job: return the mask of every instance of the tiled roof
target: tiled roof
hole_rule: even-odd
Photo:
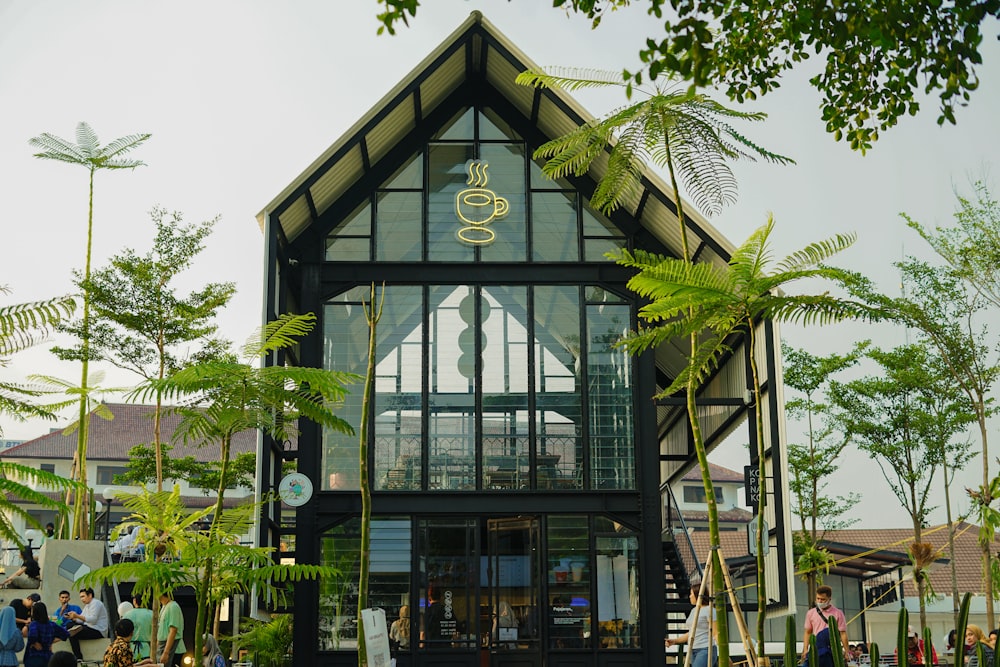
[[[135,445],[152,443],[154,439],[153,430],[153,416],[155,407],[151,405],[108,403],[107,407],[114,417],[109,421],[91,413],[87,456],[92,461],[128,461],[128,451]],[[7,458],[32,459],[72,459],[77,443],[77,433],[64,434],[62,430],[58,430],[5,450],[0,456]],[[167,411],[161,416],[161,440],[172,445],[171,457],[193,456],[198,462],[212,462],[219,459],[218,444],[210,443],[200,447],[195,443],[172,442],[173,433],[180,421],[180,417]],[[257,436],[255,431],[244,431],[235,436],[232,443],[232,456],[247,452],[256,451]]]
[[[709,462],[709,470],[711,479],[716,482],[733,482],[744,483],[744,478],[743,473]],[[683,481],[701,481],[701,473],[698,466],[693,466],[682,478]]]
[[[731,523],[746,524],[754,515],[749,511],[742,508],[733,508],[731,509],[718,512],[718,519],[720,523]],[[684,509],[680,511],[686,523],[695,521],[704,522],[708,521],[708,511]]]
[[[975,594],[982,591],[982,554],[978,541],[979,526],[961,521],[955,527],[955,559],[958,590]],[[898,529],[849,529],[826,532],[825,541],[856,546],[876,552],[906,554],[913,539],[912,528]],[[929,580],[935,592],[940,595],[948,595],[952,589],[948,547],[948,535],[947,524],[928,527],[922,531],[922,541],[932,544],[938,551],[938,560],[929,570]],[[744,530],[720,532],[720,547],[727,560],[748,558],[747,535]],[[703,563],[709,551],[709,535],[707,531],[693,531],[690,539],[699,558]],[[916,591],[912,579],[908,578],[904,583],[904,597],[915,597]],[[693,558],[684,547],[680,553],[689,572],[693,572]],[[1000,539],[994,538],[993,553],[1000,551]],[[866,559],[863,555],[850,559],[856,561]],[[682,535],[677,538],[680,543],[684,540]]]

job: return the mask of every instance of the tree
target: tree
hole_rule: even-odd
[[[82,323],[69,330],[84,341],[89,325],[90,359],[107,360],[146,379],[161,379],[181,364],[176,352],[182,346],[209,339],[217,330],[213,320],[220,308],[225,306],[235,292],[234,283],[210,283],[184,297],[176,295],[175,280],[204,248],[204,241],[210,234],[217,219],[193,225],[182,225],[182,214],[156,207],[149,212],[156,229],[152,250],[141,256],[131,249],[126,249],[111,259],[109,266],[97,269],[89,278],[76,275],[93,308],[94,320],[90,325]],[[160,491],[164,480],[161,433],[162,396],[155,397],[154,423],[155,483]],[[211,347],[215,341],[209,341],[204,346]]]
[[[312,313],[301,315],[285,314],[267,324],[243,346],[241,359],[210,359],[193,364],[162,379],[150,379],[132,395],[139,399],[161,393],[165,400],[178,399],[186,402],[174,409],[182,418],[174,436],[188,442],[213,442],[219,445],[220,481],[208,536],[212,544],[222,544],[223,509],[232,440],[237,433],[250,429],[258,429],[279,440],[286,440],[297,432],[297,419],[308,419],[321,426],[352,435],[354,429],[334,413],[334,407],[346,394],[345,385],[359,379],[354,374],[280,364],[258,367],[259,360],[280,355],[312,330],[316,317]],[[208,619],[208,606],[215,568],[219,562],[215,551],[207,550],[200,560],[202,579],[196,587],[195,655],[199,655]]]
[[[858,316],[870,316],[870,311],[864,305],[835,297],[827,293],[816,295],[791,295],[784,291],[790,283],[805,279],[842,280],[842,272],[821,263],[854,243],[854,236],[839,235],[829,240],[812,244],[772,266],[770,241],[774,222],[770,219],[753,233],[733,254],[725,268],[708,263],[698,264],[645,252],[622,250],[609,255],[619,263],[639,270],[628,282],[629,289],[651,302],[639,309],[639,319],[648,324],[623,341],[629,352],[638,353],[679,337],[703,336],[696,353],[685,373],[697,376],[699,382],[718,366],[723,355],[731,351],[730,342],[734,333],[745,332],[747,349],[756,350],[757,328],[766,320],[824,324]],[[763,647],[767,602],[764,558],[766,487],[764,420],[760,376],[755,352],[749,355],[754,404],[755,452],[761,486],[757,520],[757,583],[758,605],[757,642]],[[669,396],[690,382],[683,374],[656,396]]]
[[[840,427],[852,442],[875,459],[891,491],[911,518],[913,537],[910,552],[920,606],[921,628],[926,627],[926,599],[934,592],[929,590],[925,569],[936,559],[936,550],[921,539],[930,510],[930,489],[935,475],[945,459],[952,454],[948,443],[968,425],[969,400],[953,382],[942,361],[928,344],[907,344],[888,351],[870,347],[865,355],[880,366],[878,373],[844,383],[831,381],[829,395]]]
[[[90,279],[93,232],[94,176],[98,170],[134,169],[145,164],[138,160],[130,159],[124,156],[145,142],[152,135],[146,134],[132,134],[114,140],[104,146],[100,145],[97,135],[87,123],[82,122],[77,125],[76,144],[51,134],[44,133],[29,140],[30,145],[41,150],[34,157],[82,166],[89,171],[89,195],[84,277],[85,285]],[[74,474],[83,488],[87,486],[86,454],[88,438],[88,392],[90,349],[90,298],[85,286],[83,295],[82,330],[82,347],[79,353],[81,368],[77,449],[74,458]],[[79,539],[85,537],[87,532],[87,516],[83,509],[83,496],[77,493],[74,505],[74,519],[71,537]]]
[[[604,119],[585,124],[573,132],[544,144],[536,150],[535,157],[549,157],[542,171],[554,179],[571,173],[586,174],[594,160],[608,152],[608,169],[591,198],[593,205],[609,213],[637,187],[640,160],[649,157],[657,165],[668,169],[673,189],[682,244],[683,263],[693,270],[687,236],[687,226],[678,181],[678,173],[699,206],[710,215],[735,198],[735,180],[725,160],[740,158],[754,159],[758,156],[780,163],[789,162],[788,158],[761,149],[737,132],[725,119],[763,120],[763,114],[748,114],[728,109],[704,96],[657,88],[653,91],[639,91],[646,99],[609,114]],[[695,401],[697,389],[704,376],[703,355],[706,350],[711,354],[711,345],[699,350],[698,332],[692,331],[688,334],[690,354],[688,367],[681,376],[685,390],[688,417],[705,492],[713,557],[719,559],[719,545],[717,508]],[[536,86],[561,86],[571,90],[590,87],[623,85],[609,74],[599,78],[575,78],[528,71],[518,76],[518,83]],[[720,657],[725,665],[728,661],[728,635],[724,598],[717,599],[720,621]],[[724,589],[721,562],[715,562],[713,587],[717,592]],[[634,92],[631,86],[625,86],[629,99]]]
[[[66,317],[71,315],[76,305],[73,297],[65,296],[46,300],[0,307],[0,367],[6,366],[9,356],[39,343]],[[0,412],[19,421],[24,421],[29,418],[55,419],[55,415],[33,401],[43,393],[38,388],[21,383],[0,380]],[[0,285],[0,294],[9,294],[7,286]]]
[[[648,0],[649,14],[663,20],[663,32],[646,37],[639,52],[644,71],[625,75],[626,80],[642,81],[645,75],[654,80],[661,75],[680,76],[694,87],[713,86],[724,90],[731,100],[741,103],[778,89],[786,72],[813,56],[824,59],[824,70],[809,80],[822,95],[821,120],[837,140],[847,140],[853,149],[864,151],[872,147],[880,133],[894,126],[902,116],[919,113],[921,95],[937,93],[939,108],[938,123],[956,123],[955,110],[968,103],[979,82],[975,67],[982,64],[983,22],[989,17],[1000,18],[1000,0],[981,0],[925,3],[914,0],[887,0],[878,3],[784,2],[721,0],[684,1]],[[596,29],[605,13],[633,4],[647,4],[641,0],[553,0],[553,7],[584,14]],[[394,33],[396,24],[416,15],[418,0],[378,0],[385,9],[378,14],[379,30]]]
[[[219,462],[200,462],[191,455],[181,457],[171,456],[172,445],[162,444],[162,459],[161,476],[164,481],[185,481],[192,487],[201,488],[206,495],[210,489],[218,488],[220,481]],[[157,483],[157,466],[155,448],[140,444],[130,448],[128,455],[127,473],[114,476],[114,484],[141,486]],[[256,464],[256,455],[252,452],[243,452],[232,459],[227,472],[226,488],[244,488],[252,490],[255,486]]]
[[[750,114],[728,109],[703,95],[660,89],[645,91],[626,86],[612,76],[578,78],[529,71],[517,76],[518,84],[544,87],[558,86],[571,90],[594,87],[625,86],[627,95],[642,94],[645,99],[608,114],[605,118],[585,124],[564,136],[545,143],[535,151],[534,158],[549,158],[541,170],[552,179],[572,173],[584,175],[595,161],[608,153],[608,168],[591,198],[591,204],[607,212],[613,211],[637,183],[642,158],[647,158],[669,171],[682,244],[682,260],[689,270],[695,271],[688,244],[686,220],[678,182],[678,173],[696,202],[710,215],[735,198],[736,182],[726,160],[760,158],[786,164],[789,159],[759,147],[728,124],[729,119],[760,121],[764,114]],[[721,562],[717,506],[696,404],[696,392],[704,375],[697,331],[687,335],[690,353],[687,367],[681,374],[686,397],[686,408],[694,447],[705,491],[712,556],[715,560],[713,588],[718,593],[725,589]],[[719,645],[722,664],[728,664],[728,625],[724,598],[720,595],[716,601],[719,618]]]
[[[786,413],[793,418],[806,421],[806,444],[788,443],[789,486],[794,500],[792,510],[800,518],[800,532],[796,535],[797,567],[808,583],[808,600],[814,599],[816,585],[823,582],[817,575],[829,567],[832,556],[818,544],[827,531],[845,528],[855,521],[842,519],[843,514],[860,500],[860,494],[851,491],[846,495],[826,496],[827,478],[839,469],[839,457],[850,441],[837,431],[829,418],[817,425],[813,418],[828,415],[829,406],[821,400],[821,395],[832,376],[856,364],[861,352],[857,349],[846,355],[832,354],[820,357],[782,343],[784,384],[803,395],[786,400]]]
[[[852,291],[870,303],[876,304],[899,322],[918,331],[922,339],[933,346],[954,383],[968,398],[971,414],[978,426],[982,453],[983,487],[986,492],[981,498],[987,505],[993,500],[988,494],[990,487],[987,420],[996,410],[990,399],[992,388],[1000,376],[1000,359],[990,343],[988,325],[980,319],[985,303],[982,291],[961,274],[950,267],[933,266],[926,262],[912,258],[895,264],[900,269],[907,292],[905,297],[893,298],[881,294],[866,278],[855,276],[851,284]],[[984,592],[993,590],[990,547],[991,541],[981,542],[983,562]],[[986,596],[987,622],[994,624],[994,606],[991,594]],[[970,248],[969,254],[981,251]]]

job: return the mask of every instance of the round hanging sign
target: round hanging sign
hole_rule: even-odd
[[[294,507],[298,507],[304,505],[311,499],[313,492],[313,487],[312,483],[306,475],[297,472],[291,473],[282,478],[278,487],[278,492],[283,501],[288,505]]]

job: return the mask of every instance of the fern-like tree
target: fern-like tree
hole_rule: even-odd
[[[548,158],[542,172],[553,178],[587,174],[593,164],[607,156],[608,167],[591,198],[591,203],[605,212],[611,212],[639,188],[643,162],[650,162],[669,171],[681,241],[681,261],[691,269],[693,264],[687,236],[687,226],[679,179],[703,213],[711,215],[735,199],[736,181],[727,161],[759,158],[782,164],[792,163],[790,159],[757,146],[729,123],[733,121],[761,121],[766,115],[729,109],[706,96],[687,88],[665,86],[647,90],[634,87],[615,73],[554,73],[527,71],[516,77],[519,84],[540,87],[560,87],[571,91],[595,87],[622,87],[630,104],[537,148],[534,158]],[[715,561],[713,590],[724,590],[717,508],[695,397],[703,375],[697,365],[702,354],[697,331],[687,336],[690,354],[687,368],[682,374],[689,425],[706,495],[711,552]],[[728,666],[728,625],[724,598],[718,597],[720,661]]]
[[[352,435],[353,428],[335,414],[335,407],[346,395],[345,385],[359,380],[357,375],[321,369],[280,365],[259,366],[262,359],[284,353],[312,330],[316,317],[312,313],[301,315],[283,315],[266,325],[244,345],[240,358],[217,359],[198,362],[162,379],[150,379],[131,396],[141,399],[161,394],[167,400],[182,403],[174,409],[182,417],[174,436],[193,443],[215,443],[219,446],[220,479],[212,521],[207,535],[213,544],[222,543],[223,507],[232,440],[237,433],[247,430],[259,430],[281,442],[297,434],[297,420],[307,419],[323,427]],[[202,637],[207,629],[211,587],[217,560],[212,551],[199,560],[204,575],[196,588],[197,616],[194,631],[196,655],[200,655]]]
[[[15,519],[41,529],[40,523],[19,503],[10,502],[11,496],[62,514],[67,510],[65,504],[52,499],[38,488],[65,490],[73,485],[69,480],[37,469],[0,460],[0,535],[3,540],[23,546],[22,534],[14,527]],[[5,367],[11,355],[31,347],[43,341],[63,319],[71,315],[76,306],[74,298],[66,296],[45,300],[0,307],[0,368]],[[37,385],[0,379],[0,413],[21,422],[34,418],[53,420],[57,417],[50,409],[38,403],[38,399],[46,392]],[[8,288],[0,284],[0,294],[9,294]]]
[[[952,448],[941,443],[951,443],[956,435],[964,431],[970,422],[971,406],[967,396],[955,385],[942,360],[926,342],[900,346],[891,350],[868,348],[865,355],[880,366],[877,373],[843,383],[834,380],[830,384],[829,396],[839,426],[855,445],[875,459],[891,491],[911,519],[913,538],[910,553],[919,600],[921,629],[926,627],[926,601],[933,593],[928,587],[926,568],[937,558],[937,550],[923,540],[922,535],[931,508],[931,485],[944,460],[952,455]]]
[[[988,398],[1000,374],[1000,363],[995,348],[995,339],[975,316],[988,306],[994,313],[1000,306],[1000,205],[983,182],[976,182],[971,196],[958,195],[958,206],[952,226],[936,226],[933,230],[904,214],[907,224],[921,235],[947,264],[946,270],[911,259],[906,260],[900,267],[913,289],[907,300],[912,304],[902,310],[903,322],[919,330],[933,342],[955,380],[971,400],[979,429],[983,476],[982,493],[976,502],[988,504],[998,499],[990,495],[991,481],[987,420],[995,410]],[[991,557],[992,538],[980,540],[984,577],[983,591],[994,591],[998,586],[993,573],[996,560]],[[987,627],[996,627],[993,595],[986,593]]]
[[[639,310],[639,318],[647,324],[622,341],[631,353],[639,353],[679,337],[701,336],[700,343],[690,364],[659,396],[668,396],[695,381],[700,382],[718,367],[721,358],[730,351],[734,333],[745,333],[747,348],[755,351],[758,330],[766,320],[822,325],[848,318],[871,316],[871,311],[865,305],[826,293],[793,295],[785,291],[791,283],[807,279],[842,281],[846,275],[841,271],[821,263],[848,247],[855,241],[853,235],[838,235],[828,240],[812,244],[776,263],[772,261],[771,238],[774,226],[771,218],[735,250],[726,267],[705,263],[697,264],[642,251],[619,251],[610,255],[619,263],[639,271],[629,281],[628,288],[650,301]],[[756,458],[761,486],[757,532],[757,642],[762,647],[767,604],[764,547],[766,536],[763,519],[766,505],[766,447],[760,375],[755,353],[749,355],[755,423]]]
[[[795,536],[797,570],[807,582],[809,600],[814,599],[816,585],[822,582],[822,573],[828,569],[833,556],[819,544],[827,531],[845,528],[855,522],[843,518],[844,514],[860,500],[860,494],[852,491],[845,496],[826,496],[827,478],[839,469],[839,457],[849,442],[827,417],[829,406],[823,401],[823,391],[832,376],[855,365],[861,353],[857,349],[846,355],[832,354],[821,357],[782,343],[784,386],[793,389],[801,395],[787,399],[785,404],[786,414],[793,419],[804,421],[806,443],[788,443],[789,488],[793,498],[792,511],[800,520],[800,530]]]
[[[109,265],[96,269],[88,279],[77,273],[78,284],[89,299],[94,321],[87,324],[81,321],[68,328],[83,341],[89,325],[90,359],[109,361],[116,366],[137,374],[145,380],[161,379],[181,365],[180,351],[190,355],[189,346],[198,345],[212,350],[221,346],[211,338],[217,330],[214,319],[219,310],[227,304],[235,291],[234,283],[210,283],[185,295],[177,294],[176,280],[191,264],[204,247],[205,240],[211,233],[216,220],[185,226],[181,213],[155,206],[149,213],[156,230],[152,249],[142,256],[128,248],[111,258]],[[163,490],[163,464],[161,434],[162,396],[156,395],[153,416],[153,448],[155,459],[155,482],[157,490]]]
[[[145,163],[125,156],[146,141],[152,135],[146,134],[134,134],[121,137],[101,147],[96,132],[85,122],[80,122],[77,127],[75,143],[48,133],[44,133],[29,140],[29,144],[39,150],[35,157],[67,163],[84,167],[89,173],[89,191],[85,259],[83,276],[85,283],[90,280],[93,233],[94,189],[94,178],[97,171],[106,170],[133,169]],[[86,459],[88,436],[88,391],[90,351],[90,301],[85,287],[82,302],[82,344],[77,356],[81,362],[81,370],[77,450],[74,457],[74,476],[83,487],[87,487],[86,468]],[[74,504],[74,517],[71,538],[84,538],[87,533],[87,513],[83,510],[84,496],[77,493]]]

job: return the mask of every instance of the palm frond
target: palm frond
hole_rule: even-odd
[[[606,70],[567,68],[548,68],[544,71],[527,70],[517,75],[515,79],[516,84],[532,87],[559,88],[570,91],[600,87],[616,86],[624,88],[628,85],[621,73]]]
[[[317,318],[314,313],[297,314],[283,313],[275,320],[269,322],[259,329],[257,334],[249,339],[243,348],[243,354],[245,358],[258,358],[276,350],[294,346],[299,339],[311,332]]]
[[[46,300],[13,305],[0,308],[0,356],[6,356],[30,347],[46,337],[60,321],[71,315],[77,304],[72,297],[67,296]]]
[[[764,317],[777,320],[808,325],[816,324],[823,325],[850,319],[872,320],[879,319],[880,311],[862,303],[846,300],[826,294],[819,295],[777,296],[764,301],[761,313]]]
[[[49,133],[44,133],[36,137],[29,139],[29,145],[42,150],[33,155],[38,158],[55,160],[75,164],[85,165],[89,162],[87,157],[76,145]]]
[[[834,255],[852,246],[858,237],[854,232],[845,234],[839,234],[825,240],[811,244],[804,248],[789,255],[777,265],[776,271],[783,273],[817,265]]]
[[[103,147],[100,152],[102,159],[106,162],[117,160],[121,155],[135,149],[150,138],[152,134],[146,133],[138,133],[118,138]],[[139,162],[140,165],[144,163]]]
[[[89,162],[95,162],[100,156],[99,140],[95,132],[88,123],[82,121],[77,125],[76,132],[77,144],[82,154],[84,154]]]

